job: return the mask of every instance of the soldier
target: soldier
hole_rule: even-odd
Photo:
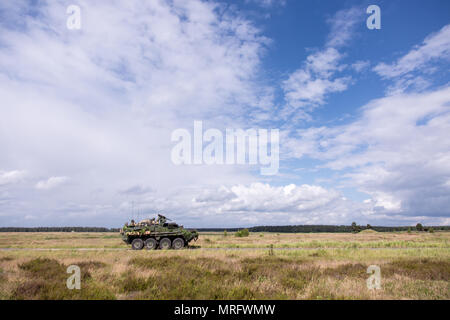
[[[166,221],[166,217],[162,216],[163,215],[158,214],[158,218],[159,224],[163,225]]]
[[[145,219],[141,221],[140,220],[139,225],[141,225],[147,226],[151,225],[151,221],[149,219]]]

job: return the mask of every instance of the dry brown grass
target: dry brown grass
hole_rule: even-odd
[[[450,232],[421,233],[417,232],[409,233],[405,232],[385,233],[378,232],[353,234],[349,233],[300,233],[296,234],[282,233],[250,233],[250,237],[235,237],[231,232],[226,236],[221,232],[201,234],[198,241],[190,243],[196,247],[209,248],[268,248],[271,244],[275,248],[355,248],[360,247],[367,248],[371,247],[376,248],[418,248],[435,247],[446,248],[450,247]],[[59,232],[41,233],[19,233],[9,232],[0,234],[0,248],[99,248],[124,249],[129,247],[120,240],[120,235],[113,233],[63,233]]]
[[[417,243],[436,244],[425,248],[406,246],[402,249],[386,246],[381,249],[339,246],[328,248],[319,245],[317,249],[275,250],[271,256],[268,249],[256,249],[238,250],[233,249],[207,250],[203,249],[172,251],[99,250],[95,251],[62,250],[56,251],[17,250],[0,251],[0,299],[249,299],[450,299],[450,252],[448,244],[449,234],[436,233],[432,234],[414,234],[410,237]],[[225,243],[255,244],[263,237],[265,245],[277,239],[279,244],[296,243],[301,240],[320,243],[356,241],[360,243],[370,243],[381,239],[372,237],[382,237],[383,241],[402,241],[411,235],[405,234],[367,234],[363,235],[335,234],[313,234],[299,235],[253,234],[247,238],[237,238],[216,234],[202,236],[210,238],[210,245]],[[103,238],[104,234],[71,234],[71,246],[77,247],[79,238],[82,245],[93,246],[119,245],[120,238]],[[80,266],[82,273],[82,290],[69,290],[64,286],[67,278],[66,267],[72,264]],[[373,264],[381,266],[382,289],[373,291],[366,287],[367,267]],[[59,243],[64,234],[40,234],[36,241],[47,248]],[[3,243],[11,240],[2,235]]]

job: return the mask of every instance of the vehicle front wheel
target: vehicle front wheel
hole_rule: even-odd
[[[177,239],[173,240],[172,244],[172,248],[176,250],[182,249],[184,246],[184,240],[181,238],[175,238]]]
[[[157,239],[150,238],[148,239],[144,242],[144,244],[146,249],[148,250],[152,250],[156,249],[158,244],[156,240]]]
[[[136,238],[138,239],[134,239],[131,244],[133,250],[140,250],[142,249],[144,244],[142,240],[143,239]]]
[[[161,239],[159,244],[159,248],[163,250],[166,250],[171,248],[171,240],[168,238],[164,238],[162,239]]]

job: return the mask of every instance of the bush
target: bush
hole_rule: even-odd
[[[237,231],[235,234],[236,237],[248,237],[249,235],[249,230],[247,229],[244,229]]]
[[[361,227],[356,224],[356,222],[352,222],[351,228],[353,233],[357,233],[361,231]]]

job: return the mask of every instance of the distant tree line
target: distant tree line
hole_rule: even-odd
[[[0,227],[0,232],[73,232],[119,232],[119,228],[92,227]]]
[[[322,232],[331,233],[354,233],[369,229],[379,232],[408,231],[408,230],[423,231],[450,231],[450,226],[429,226],[425,227],[419,224],[415,227],[407,226],[374,226],[368,225],[364,226],[360,226],[353,222],[351,226],[345,225],[298,225],[276,226],[258,226],[249,228],[249,232],[266,232],[289,233],[318,233]]]
[[[350,225],[297,225],[275,226],[258,226],[247,228],[249,232],[265,232],[288,233],[318,233],[322,232],[327,233],[354,233],[369,229],[381,232],[406,231],[426,231],[430,232],[439,231],[450,231],[450,226],[423,226],[419,223],[415,226],[394,226],[390,227],[382,226],[373,226],[369,225],[363,226],[359,226],[355,222]],[[0,232],[83,232],[119,232],[119,228],[91,227],[0,227]],[[242,228],[196,228],[200,232],[224,232],[225,229],[229,232],[238,232],[242,230]]]

